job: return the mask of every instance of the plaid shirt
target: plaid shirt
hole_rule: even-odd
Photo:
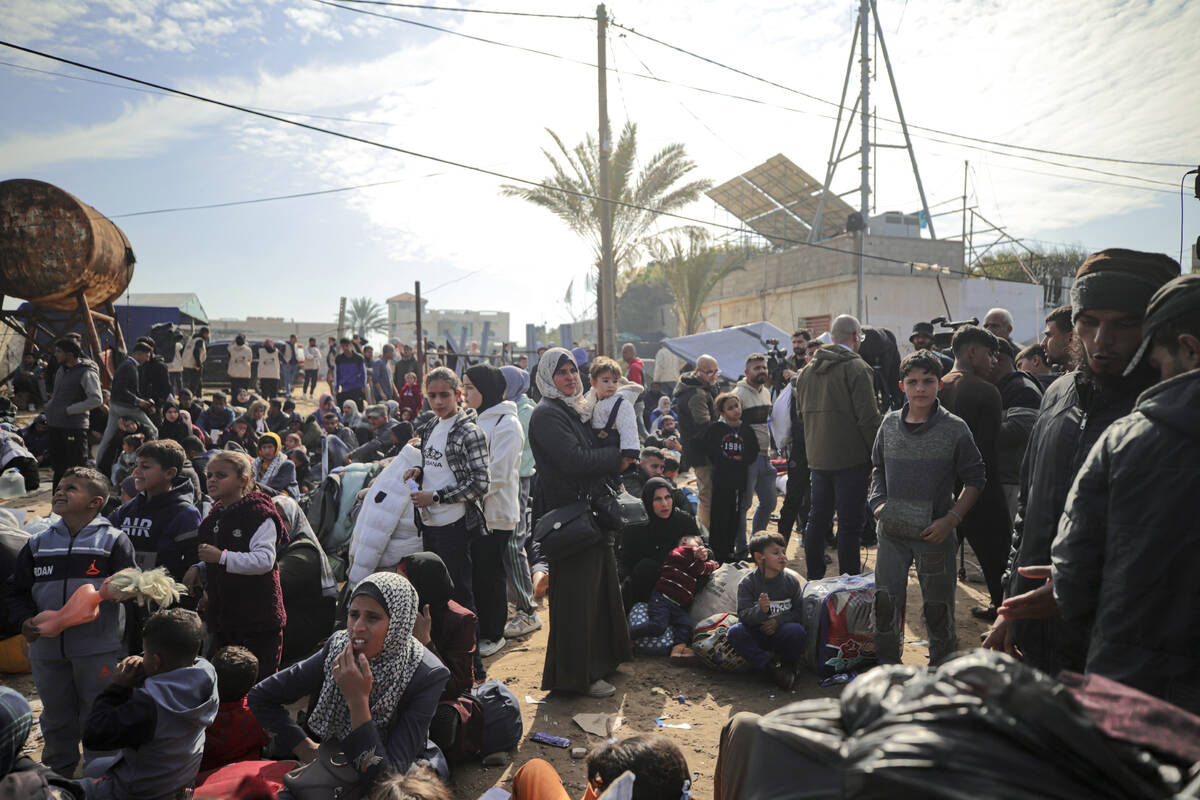
[[[460,410],[447,436],[446,456],[448,465],[455,478],[456,487],[442,490],[442,503],[466,502],[467,527],[472,530],[478,528],[487,533],[481,504],[490,487],[489,461],[490,457],[488,442],[484,433],[475,423],[475,413]],[[420,437],[422,454],[427,441],[439,420],[436,416],[417,429],[416,435]]]

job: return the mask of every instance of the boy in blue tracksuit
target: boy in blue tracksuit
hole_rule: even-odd
[[[87,800],[111,800],[133,798],[172,800],[194,782],[203,754],[206,728],[214,722],[219,706],[216,671],[208,661],[198,657],[203,637],[202,623],[196,613],[178,607],[154,613],[144,625],[144,654],[127,657],[117,666],[110,685],[99,695],[87,718],[82,741],[90,748],[120,751],[119,755],[97,759],[90,764],[83,783]]]
[[[43,637],[33,619],[41,611],[60,609],[78,588],[88,582],[98,589],[106,578],[120,570],[135,565],[134,550],[128,537],[99,514],[111,491],[108,481],[97,469],[75,466],[65,471],[53,495],[52,508],[62,519],[27,542],[20,552],[7,588],[10,617],[31,643],[30,656],[35,684],[44,706],[40,722],[44,738],[43,762],[60,774],[72,774],[78,761],[82,728],[94,701],[107,684],[125,652],[121,642],[124,612],[119,603],[101,602],[98,619],[65,629],[56,637]],[[85,749],[85,758],[90,761],[94,754]]]

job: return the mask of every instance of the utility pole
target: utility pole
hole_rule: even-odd
[[[863,315],[864,303],[865,242],[869,227],[870,161],[870,128],[871,114],[869,90],[870,78],[870,59],[868,46],[870,19],[869,0],[860,0],[859,18],[860,52],[861,105],[860,109],[861,139],[860,212],[862,216],[863,227],[858,234],[857,298],[856,309],[856,316],[862,324],[866,322]]]
[[[417,347],[416,351],[417,359],[417,369],[418,385],[422,385],[425,369],[425,338],[423,334],[422,308],[421,291],[421,285],[419,279],[415,283],[415,322]]]
[[[339,307],[337,327],[337,334],[339,342],[344,337],[346,308],[346,299],[344,296],[340,298]]]
[[[599,354],[615,357],[616,335],[616,300],[615,277],[612,252],[612,208],[609,200],[610,184],[609,166],[611,146],[607,106],[606,43],[607,13],[604,3],[597,6],[597,42],[599,129],[599,173],[601,248],[597,302],[597,349]]]

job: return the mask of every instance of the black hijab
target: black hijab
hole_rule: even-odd
[[[425,606],[429,606],[432,624],[431,637],[435,643],[440,639],[445,612],[453,591],[453,582],[446,566],[439,556],[431,552],[418,552],[405,557],[400,561],[402,570],[418,593],[418,613],[422,613]]]
[[[466,375],[482,396],[482,402],[476,412],[481,413],[503,401],[507,386],[503,373],[499,368],[489,364],[479,364],[466,369]]]
[[[658,517],[653,511],[653,497],[657,490],[666,488],[673,498],[672,486],[666,478],[653,477],[643,485],[642,500],[650,519],[647,525],[627,532],[634,534],[624,536],[622,545],[627,563],[634,563],[647,558],[662,562],[683,536],[699,536],[699,530],[694,519],[683,511],[675,507],[667,518]]]

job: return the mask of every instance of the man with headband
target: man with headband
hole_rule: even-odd
[[[1113,422],[1131,411],[1139,394],[1156,381],[1155,371],[1146,364],[1132,365],[1142,342],[1142,323],[1146,305],[1156,290],[1180,273],[1179,264],[1165,255],[1114,248],[1090,255],[1078,269],[1072,291],[1072,316],[1077,346],[1081,349],[1071,380],[1059,380],[1047,390],[1031,435],[1022,468],[1012,553],[1004,596],[1012,599],[1045,583],[1038,570],[1023,576],[1019,569],[1050,564],[1050,549],[1075,476],[1092,447]],[[1053,675],[1063,669],[1082,670],[1087,650],[1086,633],[1056,617],[1045,619],[1010,619],[1000,615],[984,642],[984,647],[1022,653],[1027,663]]]
[[[1144,355],[1158,370],[1161,382],[1141,393],[1134,412],[1113,423],[1092,449],[1075,479],[1052,551],[1052,567],[1041,567],[1041,575],[1053,578],[1046,586],[1010,601],[1016,616],[1060,616],[1065,623],[1090,632],[1085,669],[1154,695],[1194,713],[1200,713],[1200,609],[1181,595],[1180,588],[1189,585],[1200,568],[1200,520],[1193,512],[1195,495],[1200,489],[1200,340],[1200,273],[1174,279],[1158,290],[1149,303],[1143,323],[1143,342],[1126,372],[1135,371]]]

